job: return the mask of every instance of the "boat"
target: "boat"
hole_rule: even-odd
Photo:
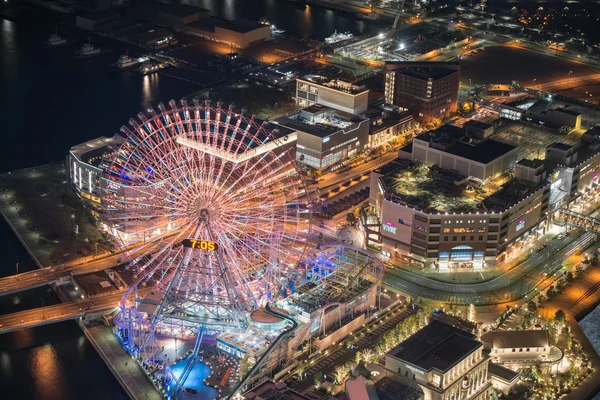
[[[353,33],[348,32],[342,33],[338,33],[336,29],[333,34],[325,39],[325,43],[331,44],[342,41],[350,39],[354,37]]]
[[[140,73],[144,75],[151,74],[160,70],[167,67],[167,65],[162,63],[148,62],[144,62],[138,70]]]
[[[271,29],[271,33],[274,34],[280,34],[285,33],[285,30],[279,29],[277,29],[275,25],[271,25],[270,27]]]
[[[47,48],[53,48],[60,47],[67,44],[68,40],[58,35],[58,30],[56,30],[44,43],[44,47]]]
[[[263,18],[260,18],[258,22],[263,25],[270,25],[270,24],[269,20],[265,17],[261,17]]]
[[[379,16],[378,14],[374,12],[371,12],[367,14],[359,13],[357,13],[356,16],[358,19],[373,20],[379,20]]]
[[[128,55],[128,51],[126,53],[120,56],[116,63],[113,64],[113,67],[117,68],[119,70],[126,70],[131,68],[139,63],[147,60],[147,58],[132,58]]]
[[[76,58],[87,58],[102,54],[102,50],[99,48],[97,48],[92,45],[90,40],[88,40],[76,54]]]

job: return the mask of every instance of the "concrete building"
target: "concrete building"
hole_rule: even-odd
[[[233,21],[217,18],[206,18],[186,25],[184,29],[186,33],[198,36],[238,48],[247,48],[259,43],[269,40],[271,37],[271,32],[270,27],[253,21],[242,19],[238,19]]]
[[[296,80],[296,104],[300,107],[304,108],[316,103],[342,111],[353,114],[361,114],[367,111],[369,92],[364,85],[358,85],[338,79],[332,79],[323,76],[310,74]]]
[[[516,146],[490,139],[476,142],[465,136],[462,129],[449,125],[444,125],[436,130],[423,133],[414,138],[412,144],[412,161],[424,163],[430,165],[436,165],[442,168],[455,171],[467,177],[481,181],[485,181],[513,168],[518,158],[519,151]]]
[[[546,180],[547,173],[538,162],[527,160],[517,163],[518,147],[489,139],[478,142],[467,142],[461,135],[461,128],[449,127],[450,132],[437,130],[420,135],[399,151],[399,158],[371,173],[369,202],[380,220],[381,228],[377,239],[369,233],[370,244],[380,248],[384,257],[399,258],[407,262],[442,271],[491,267],[518,253],[522,247],[545,232],[552,184]]]
[[[460,73],[460,64],[453,62],[387,62],[385,68],[385,103],[393,104],[412,112],[415,118],[420,121],[426,123],[442,118],[457,110]]]
[[[156,29],[153,29],[149,31],[138,34],[132,38],[139,43],[144,46],[149,46],[155,48],[162,48],[168,46],[171,42],[175,40],[173,33],[169,30],[165,28],[160,28]]]
[[[485,123],[475,120],[469,120],[462,126],[467,136],[473,138],[481,140],[489,137],[489,136],[493,135],[495,130],[493,125]]]
[[[295,132],[297,137],[296,152],[296,160],[317,170],[324,169],[334,164],[355,156],[367,149],[369,145],[369,119],[326,107],[319,104],[315,104],[287,116],[279,118],[271,122]]]
[[[185,4],[176,4],[170,5],[159,3],[150,3],[148,4],[143,4],[128,10],[128,16],[133,19],[150,22],[160,25],[171,27],[181,28],[185,25],[195,22],[201,19],[205,19],[210,17],[210,11],[206,9],[200,8]]]
[[[489,351],[494,363],[513,365],[529,364],[550,361],[553,346],[550,345],[549,338],[549,334],[547,330],[506,331],[501,330],[487,332],[482,335],[481,340],[484,343],[485,349]],[[561,353],[559,349],[554,347],[558,352]]]
[[[385,359],[385,367],[391,374],[405,382],[419,385],[424,394],[424,400],[466,399],[464,400],[479,399],[486,400],[490,398],[492,387],[488,374],[489,357],[483,352],[483,344],[475,340],[475,335],[435,320],[427,326],[387,353]]]
[[[101,203],[102,177],[103,171],[100,165],[104,154],[114,151],[124,140],[122,136],[116,135],[112,138],[104,137],[97,138],[72,147],[67,156],[66,165],[68,183],[75,192],[82,200],[86,204],[90,205],[94,209],[99,210]]]
[[[99,25],[100,25],[118,20],[120,17],[118,13],[108,10],[102,10],[98,11],[94,11],[80,16],[76,16],[76,24],[77,28],[88,31],[96,31]]]
[[[412,113],[407,111],[401,112],[375,109],[373,110],[368,110],[365,115],[370,118],[369,141],[369,147],[372,149],[379,147],[386,143],[407,132],[414,127],[415,123]]]
[[[520,372],[516,372],[497,364],[489,363],[488,368],[488,373],[491,379],[491,382],[494,388],[502,392],[506,396],[515,390],[517,383],[519,382]]]
[[[560,128],[567,127],[571,129],[581,129],[582,114],[580,112],[570,109],[566,107],[559,107],[555,109],[549,109],[537,112],[526,112],[526,118],[536,122],[542,123],[547,126],[554,128]]]

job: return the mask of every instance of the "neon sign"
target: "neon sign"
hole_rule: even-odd
[[[383,230],[390,233],[395,234],[397,233],[397,229],[393,223],[391,222],[385,222],[387,223],[383,224]]]
[[[519,231],[525,227],[525,219],[520,219],[520,220],[516,227],[516,231]]]

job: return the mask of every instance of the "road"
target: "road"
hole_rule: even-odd
[[[502,303],[517,300],[543,287],[552,276],[560,270],[566,255],[574,254],[580,247],[581,241],[585,240],[590,244],[595,235],[579,230],[562,239],[557,239],[547,242],[548,246],[544,251],[534,253],[526,260],[503,275],[489,281],[476,284],[455,284],[436,281],[407,271],[387,268],[382,282],[393,290],[398,290],[414,297],[421,297],[451,304],[469,304],[482,305]]]
[[[84,316],[88,313],[107,311],[117,307],[123,296],[123,292],[119,292],[99,298],[86,300],[79,302],[71,302],[37,308],[0,316],[0,334],[68,320],[76,319]],[[143,296],[148,289],[142,289],[138,295]]]
[[[79,260],[59,266],[49,267],[0,278],[0,296],[7,295],[26,290],[54,283],[71,275],[81,275],[95,272],[114,267],[130,258],[146,253],[151,249],[152,243],[138,249],[127,256],[121,253],[83,263]]]

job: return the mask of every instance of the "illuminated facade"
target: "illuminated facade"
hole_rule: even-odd
[[[347,159],[352,158],[369,148],[369,119],[364,117],[337,110],[318,104],[315,104],[284,117],[271,121],[278,126],[291,130],[296,137],[296,161],[318,170],[324,169]]]
[[[84,203],[91,205],[93,209],[99,209],[101,202],[102,170],[100,165],[103,155],[111,152],[122,143],[124,139],[116,134],[113,138],[101,137],[72,147],[67,156],[66,162],[67,180],[71,187]]]
[[[364,85],[358,85],[338,79],[330,79],[326,77],[318,75],[308,75],[296,80],[296,103],[299,107],[304,108],[316,103],[352,114],[361,114],[367,111],[369,92]]]
[[[492,388],[488,373],[489,357],[483,351],[484,345],[476,340],[475,335],[435,320],[427,326],[406,340],[386,354],[385,367],[391,378],[410,385],[418,384],[424,394],[424,400],[446,400],[450,399],[473,400],[487,400],[491,398]]]
[[[501,174],[480,184],[455,172],[406,160],[398,159],[371,174],[371,185],[370,204],[375,207],[381,221],[380,242],[382,256],[396,258],[425,267],[433,267],[440,271],[467,269],[468,270],[494,266],[514,254],[526,244],[536,238],[545,231],[551,184],[545,181],[537,183],[515,178],[512,173]]]

